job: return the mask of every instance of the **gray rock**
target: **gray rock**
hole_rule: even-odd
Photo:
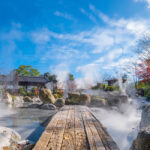
[[[46,88],[42,88],[39,93],[39,96],[42,101],[46,103],[53,103],[53,105],[56,101],[56,100],[52,93],[50,89]]]
[[[21,137],[18,133],[11,129],[4,127],[0,127],[0,149],[4,148],[3,147],[9,146],[13,143],[16,143],[20,141],[21,139]]]
[[[91,96],[87,94],[81,94],[77,92],[69,92],[68,95],[68,101],[66,101],[67,104],[71,104],[82,105],[89,105],[91,101]]]
[[[141,128],[146,127],[150,125],[150,104],[149,104],[143,109],[142,113],[140,126]]]
[[[91,96],[91,106],[93,106],[100,107],[107,106],[107,100],[99,96]]]
[[[39,108],[43,105],[41,104],[32,104],[27,107],[29,108]]]
[[[118,95],[108,94],[106,98],[109,106],[117,106],[123,103],[127,103],[128,101],[128,97],[125,95]]]
[[[135,139],[130,149],[131,150],[150,150],[150,126],[147,127],[143,128],[142,128],[138,134],[137,138]]]
[[[78,103],[80,105],[89,105],[91,101],[91,96],[87,94],[81,94],[79,98]]]
[[[56,100],[55,105],[55,106],[60,107],[64,106],[65,104],[65,99],[61,98],[60,98]]]
[[[23,97],[23,100],[26,102],[32,102],[32,98],[28,96],[24,96],[26,97]]]
[[[44,104],[40,106],[40,109],[51,110],[56,110],[56,106],[52,104]]]
[[[7,92],[6,92],[4,97],[5,99],[8,104],[13,104],[13,99],[11,95],[12,94],[10,94]]]

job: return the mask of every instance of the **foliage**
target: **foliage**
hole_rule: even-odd
[[[143,82],[149,82],[150,80],[150,60],[147,60],[142,63],[138,65],[140,66],[136,69],[136,74],[139,80]]]
[[[43,74],[45,75],[44,76],[47,81],[50,82],[56,83],[57,82],[57,78],[56,75],[52,75],[48,72],[47,72]]]
[[[20,65],[18,69],[16,69],[16,73],[17,71],[18,75],[23,76],[40,76],[40,72],[36,69],[32,68],[32,66]]]
[[[55,94],[58,98],[62,98],[63,94],[63,91],[62,90],[58,90],[56,87],[53,92],[53,94]]]
[[[74,77],[73,74],[69,74],[68,76],[70,81],[74,81]]]
[[[142,89],[144,92],[144,96],[146,97],[150,96],[150,84],[145,82],[139,82],[137,86],[137,89]]]
[[[38,88],[34,87],[29,91],[26,90],[26,87],[21,87],[20,90],[20,94],[23,96],[35,96],[39,95],[39,92],[36,92],[37,89]]]
[[[20,90],[20,94],[23,96],[27,96],[27,92],[26,87],[21,87]]]
[[[101,89],[105,91],[114,91],[115,90],[119,91],[119,87],[111,86],[113,85],[109,86],[108,85],[101,83],[97,83],[97,85],[91,88],[94,90]]]

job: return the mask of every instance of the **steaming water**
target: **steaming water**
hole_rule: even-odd
[[[41,125],[46,119],[55,113],[54,111],[45,110],[26,108],[16,108],[10,107],[4,103],[0,102],[0,126],[8,127],[9,128],[13,129],[19,133],[21,135],[22,139],[23,140],[28,139],[34,142],[36,142],[40,136],[43,131],[45,127]]]
[[[146,104],[147,103],[143,100],[139,99],[130,99],[131,102],[132,100],[132,104],[124,104],[121,108],[122,112],[121,112],[116,109],[108,110],[100,108],[93,108],[91,109],[95,115],[102,123],[107,129],[108,133],[110,134],[121,150],[129,150],[130,147],[133,141],[136,137],[139,129],[139,126],[141,118],[141,114],[142,110],[139,107]]]

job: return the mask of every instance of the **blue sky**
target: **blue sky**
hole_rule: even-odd
[[[68,72],[72,72],[76,78],[87,80],[92,82],[99,79],[104,72],[111,72],[118,69],[135,59],[134,52],[136,42],[141,36],[144,33],[149,31],[150,19],[149,21],[150,13],[150,0],[54,0],[56,1],[48,0],[0,0],[0,54],[1,72],[6,72],[23,64],[26,65],[31,65],[36,68],[42,73],[49,71],[56,74],[62,78]]]

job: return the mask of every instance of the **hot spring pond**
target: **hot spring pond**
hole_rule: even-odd
[[[21,135],[22,139],[23,140],[27,139],[32,141],[35,142],[36,142],[42,133],[45,128],[45,127],[43,124],[47,119],[55,113],[55,111],[45,110],[38,109],[24,108],[16,108],[10,107],[10,106],[3,103],[0,103],[0,126],[8,127],[9,128],[13,129],[19,133]]]

